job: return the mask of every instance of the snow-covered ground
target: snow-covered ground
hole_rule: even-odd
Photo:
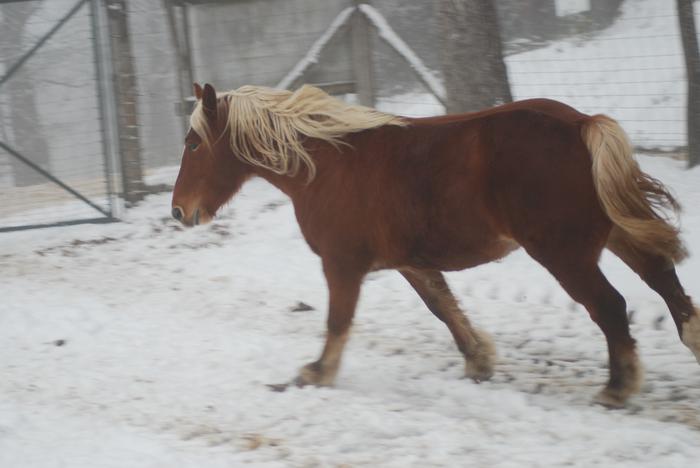
[[[294,378],[297,368],[317,357],[324,337],[326,291],[318,260],[301,239],[289,200],[262,181],[251,181],[212,225],[185,230],[169,218],[169,195],[154,196],[127,212],[125,222],[0,234],[0,468],[205,467],[265,466],[274,467],[352,466],[587,467],[692,467],[700,460],[700,366],[678,340],[674,326],[661,300],[618,260],[606,254],[602,260],[605,273],[626,297],[646,373],[646,384],[625,410],[608,411],[589,402],[607,378],[605,342],[596,326],[543,269],[519,250],[505,260],[447,276],[454,290],[476,324],[492,333],[500,353],[493,381],[477,384],[462,378],[463,362],[446,328],[431,315],[397,272],[376,272],[366,279],[352,336],[334,389],[303,388],[275,394],[266,386]],[[656,71],[645,73],[633,94],[668,94],[662,101],[612,101],[585,95],[608,93],[603,87],[585,88],[571,82],[562,89],[543,84],[538,70],[553,62],[572,70],[560,78],[575,76],[576,57],[604,60],[605,47],[573,40],[508,58],[516,96],[568,93],[564,98],[590,112],[606,112],[623,120],[634,138],[683,139],[680,114],[662,115],[664,105],[679,106],[682,80],[676,65],[659,56],[650,67],[669,67],[670,79]],[[682,227],[693,256],[678,269],[688,292],[700,300],[700,170],[685,171],[679,161],[641,156],[644,168],[673,188],[686,208]],[[656,22],[660,6],[672,9],[671,1],[637,0],[601,39],[665,32]],[[428,95],[416,94],[383,99],[380,108],[405,115],[441,114],[443,108]],[[633,111],[652,108],[659,122],[641,123]],[[150,182],[174,182],[176,168],[159,172]],[[665,56],[655,44],[636,43],[647,54]],[[639,79],[606,76],[607,83]],[[295,312],[299,301],[314,309]]]
[[[604,256],[604,271],[627,298],[646,371],[646,384],[626,410],[610,411],[589,403],[607,376],[604,339],[585,311],[571,302],[546,272],[520,250],[504,260],[447,277],[473,321],[493,334],[499,350],[496,374],[491,382],[477,384],[462,378],[463,362],[446,328],[431,315],[401,277],[392,271],[373,273],[365,283],[353,334],[335,389],[292,388],[282,394],[270,391],[266,385],[290,380],[299,366],[316,358],[322,344],[326,292],[318,261],[302,241],[289,200],[263,181],[251,181],[213,224],[185,231],[169,218],[169,195],[151,197],[122,223],[8,233],[0,237],[0,467],[231,467],[248,463],[258,466],[423,466],[526,467],[534,466],[691,467],[700,459],[700,366],[680,343],[663,303],[614,257]],[[680,161],[643,157],[644,168],[673,187],[686,207],[683,225],[692,253],[700,252],[700,171],[683,171]],[[689,292],[700,299],[700,263],[696,254],[678,269]],[[309,311],[292,311],[300,301],[314,307]]]

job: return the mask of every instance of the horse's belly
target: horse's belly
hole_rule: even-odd
[[[520,247],[518,243],[512,239],[502,236],[498,236],[491,239],[467,242],[455,242],[432,245],[414,252],[408,260],[409,266],[416,268],[431,269],[443,271],[454,271],[470,268],[502,258]]]

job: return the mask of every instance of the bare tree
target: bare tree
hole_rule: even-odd
[[[693,10],[693,0],[677,0],[677,9],[685,58],[688,87],[687,100],[687,122],[688,144],[688,167],[693,167],[700,164],[700,59]]]
[[[438,14],[441,33],[442,66],[447,94],[447,113],[474,111],[498,104],[512,101],[502,49],[497,12],[493,0],[438,0]]]

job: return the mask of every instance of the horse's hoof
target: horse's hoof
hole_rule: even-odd
[[[615,385],[611,387],[610,383],[598,393],[593,402],[611,409],[617,409],[624,408],[629,397],[640,391],[643,379],[643,371],[636,352],[633,350],[628,354],[620,356],[620,363]]]
[[[301,388],[309,385],[322,386],[318,383],[314,383],[313,376],[307,373],[301,372],[300,371],[300,375],[293,379],[289,382],[277,384],[265,384],[269,389],[274,392],[284,392],[290,387],[296,387]]]
[[[312,371],[304,372],[304,367],[298,376],[290,381],[290,382],[278,384],[269,384],[265,385],[272,391],[277,392],[282,392],[286,391],[290,387],[296,387],[301,388],[309,385],[318,386],[322,386],[322,384],[318,383],[318,378]]]
[[[292,380],[291,384],[299,388],[301,388],[310,385],[318,385],[308,380],[308,378],[304,377],[301,374]]]
[[[609,389],[605,388],[599,392],[593,400],[594,404],[597,404],[605,407],[609,409],[621,409],[625,408],[627,398],[619,393]]]
[[[296,386],[301,387],[311,385],[319,387],[330,386],[333,384],[335,377],[335,373],[325,368],[317,361],[306,365],[300,369],[299,374],[294,380],[293,382]]]
[[[465,354],[465,376],[478,383],[489,380],[492,376],[496,358],[495,346],[490,335],[482,330],[475,329],[473,332],[475,342],[469,352]]]
[[[480,362],[467,361],[465,364],[465,377],[470,379],[477,383],[479,383],[490,380],[493,375],[493,368],[490,362]]]

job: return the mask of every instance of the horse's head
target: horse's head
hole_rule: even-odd
[[[251,167],[232,155],[227,134],[227,112],[228,106],[225,98],[218,98],[212,85],[205,84],[204,88],[195,83],[194,90],[197,103],[190,120],[191,126],[185,138],[183,154],[179,174],[173,190],[172,207],[172,216],[187,226],[207,223],[213,218],[219,208],[229,200],[251,174]]]

